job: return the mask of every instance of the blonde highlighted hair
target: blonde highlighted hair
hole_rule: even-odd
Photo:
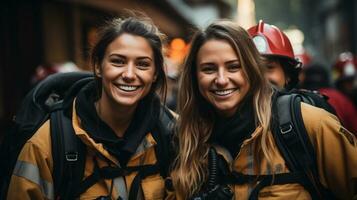
[[[254,114],[257,124],[263,128],[263,133],[261,139],[261,149],[270,164],[273,156],[270,150],[273,145],[273,141],[268,137],[271,115],[271,99],[273,92],[270,85],[264,75],[264,68],[262,59],[260,55],[248,34],[244,29],[231,21],[222,20],[213,23],[204,30],[197,31],[191,42],[191,47],[185,62],[179,83],[178,106],[178,112],[180,115],[178,121],[178,127],[176,135],[178,143],[178,154],[174,163],[172,172],[171,174],[174,188],[179,199],[186,199],[190,197],[199,190],[207,178],[207,154],[209,146],[208,141],[211,134],[214,122],[214,109],[201,95],[198,91],[198,83],[196,75],[197,59],[198,52],[205,42],[212,40],[223,40],[228,42],[235,51],[239,59],[246,78],[250,85],[250,90],[246,96],[252,97],[254,109]]]

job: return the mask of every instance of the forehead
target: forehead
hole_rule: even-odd
[[[143,37],[131,34],[125,33],[123,33],[110,43],[107,48],[106,51],[107,54],[119,54],[125,56],[132,57],[148,57],[153,58],[153,52],[152,48],[147,40]]]
[[[226,60],[239,59],[235,50],[229,42],[225,40],[213,39],[210,40],[206,41],[201,47],[198,52],[197,59],[198,63],[204,62],[208,62],[222,60]]]

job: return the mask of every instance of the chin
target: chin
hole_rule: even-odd
[[[215,106],[216,109],[218,113],[221,113],[225,115],[230,115],[234,114],[237,109],[235,108],[237,107],[229,106]]]
[[[138,97],[134,97],[132,98],[126,98],[114,99],[117,104],[121,106],[130,106],[128,107],[133,106],[135,105],[141,100],[136,98]]]

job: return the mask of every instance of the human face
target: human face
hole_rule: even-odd
[[[287,82],[287,80],[282,66],[279,62],[273,61],[269,61],[267,67],[267,69],[266,76],[271,83],[275,85],[281,89],[284,88]]]
[[[213,105],[217,112],[223,116],[229,117],[233,115],[248,92],[250,85],[246,79],[240,64],[239,58],[238,58],[236,53],[232,47],[227,41],[213,39],[206,42],[200,49],[197,56],[197,77],[199,90],[201,94],[209,103]]]
[[[152,48],[146,39],[140,36],[124,33],[117,38],[111,43],[107,47],[102,63],[101,69],[96,69],[96,73],[102,78],[103,90],[101,99],[116,103],[121,106],[135,107],[139,101],[147,95],[151,88],[153,82],[156,81],[154,56]]]

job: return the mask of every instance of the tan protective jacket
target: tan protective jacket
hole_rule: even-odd
[[[357,141],[353,134],[343,128],[335,116],[323,110],[304,103],[301,103],[301,109],[304,123],[310,139],[316,152],[318,171],[321,183],[327,188],[329,188],[338,199],[357,199]],[[272,174],[272,169],[268,164],[262,152],[258,155],[259,159],[255,158],[253,154],[256,145],[260,145],[260,138],[262,134],[262,128],[258,127],[252,135],[252,137],[244,141],[240,151],[236,158],[232,160],[226,150],[221,147],[216,148],[218,152],[224,156],[227,160],[231,160],[230,166],[234,171],[249,175],[268,175]],[[259,200],[306,200],[311,199],[310,195],[300,184],[285,184],[281,185],[271,185],[264,188],[259,192]],[[234,193],[234,199],[239,200],[244,200],[248,199],[256,184],[250,184],[236,185],[232,186]],[[273,155],[273,166],[276,174],[289,172],[289,171],[282,156],[278,151],[276,146],[277,153]],[[171,193],[167,199],[176,199],[175,194]],[[269,137],[273,137],[271,133]]]
[[[48,120],[27,142],[23,148],[19,156],[10,182],[7,199],[11,200],[50,199],[55,199],[52,175],[53,167],[53,163],[51,149],[50,122]],[[81,128],[80,121],[74,108],[73,109],[72,122],[76,135],[84,142],[87,147],[86,159],[84,177],[87,177],[92,174],[94,165],[93,158],[97,160],[100,168],[108,165],[119,166],[117,159],[106,150],[101,143],[97,143]],[[126,166],[135,166],[156,163],[156,157],[154,147],[157,144],[151,133],[148,133],[137,149],[136,153],[131,158]],[[143,197],[142,199],[151,200],[164,198],[164,181],[159,173],[143,179],[141,184]],[[113,179],[113,186],[112,199],[116,199],[120,196],[123,199],[128,199],[128,194],[133,180],[137,172],[133,172],[127,176]],[[87,191],[80,195],[80,199],[85,199],[92,200],[100,196],[108,196],[111,186],[112,180],[101,180],[87,190]]]

